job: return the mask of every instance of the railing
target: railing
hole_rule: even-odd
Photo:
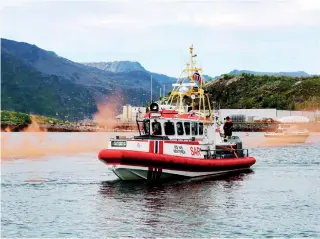
[[[190,137],[192,138],[186,138],[188,139],[182,138],[172,138],[169,140],[174,141],[195,141],[195,137]]]
[[[249,156],[248,149],[218,149],[214,150],[201,150],[202,152],[206,152],[205,157],[207,159],[213,159],[232,158],[238,158],[247,157]]]

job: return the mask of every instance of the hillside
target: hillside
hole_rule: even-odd
[[[221,108],[275,108],[284,110],[315,109],[316,107],[320,107],[320,76],[300,77],[272,76],[257,76],[250,74],[243,73],[242,75],[224,75],[216,81],[209,82],[206,87],[211,95],[210,98],[220,104]]]
[[[74,62],[62,57],[51,51],[44,50],[34,45],[5,39],[1,39],[1,103],[2,110],[17,111],[17,112],[37,114],[71,121],[89,118],[97,111],[97,103],[104,101],[116,105],[119,111],[123,104],[144,105],[150,102],[150,81],[151,75],[153,80],[153,99],[159,99],[159,89],[165,85],[167,94],[171,89],[171,85],[177,79],[165,75],[147,71],[140,63],[127,61],[98,63],[87,63],[83,64]],[[313,76],[295,78],[282,76],[255,76],[251,74],[243,73],[239,75],[226,75],[216,78],[208,83],[209,90],[214,93],[212,99],[220,103],[224,107],[244,107],[248,108],[269,107],[281,109],[293,109],[313,107],[318,102],[319,94],[319,77]],[[203,75],[207,80],[213,77]]]
[[[45,75],[30,67],[6,52],[1,55],[2,68],[1,75],[2,80],[1,85],[1,104],[3,110],[10,110],[27,113],[34,113],[61,118],[62,117],[68,119],[68,116],[75,118],[81,118],[88,114],[92,113],[96,111],[95,102],[92,93],[88,87],[75,84],[61,77],[53,75]]]
[[[65,58],[61,57],[50,51],[46,51],[34,45],[26,43],[13,41],[5,39],[1,39],[1,59],[2,63],[1,72],[1,91],[2,109],[7,110],[39,114],[63,119],[74,120],[91,117],[93,113],[97,111],[96,103],[106,99],[112,102],[112,96],[115,95],[120,98],[119,107],[123,104],[127,103],[135,105],[144,105],[150,101],[150,76],[148,72],[138,71],[115,73],[102,70],[96,68],[73,62]],[[153,98],[159,97],[159,88],[163,86],[154,78],[153,85]]]
[[[1,127],[4,128],[9,125],[19,126],[20,125],[24,126],[28,125],[32,123],[32,119],[30,114],[23,113],[17,112],[5,111],[1,111]],[[54,118],[45,117],[38,115],[32,115],[32,116],[36,122],[40,124],[44,123],[57,124],[66,124],[68,123]]]

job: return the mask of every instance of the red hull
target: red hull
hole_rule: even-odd
[[[169,155],[127,150],[119,150],[105,149],[100,152],[98,156],[100,160],[109,165],[121,165],[134,166],[151,167],[155,167],[163,169],[176,170],[195,172],[209,172],[225,170],[239,169],[243,169],[251,167],[256,162],[255,158],[251,157],[234,158],[214,159],[203,159],[189,158]]]

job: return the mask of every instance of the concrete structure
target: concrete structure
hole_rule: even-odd
[[[121,119],[124,121],[128,120],[132,118],[132,106],[128,104],[126,105],[124,105],[123,108],[122,115]]]
[[[239,118],[243,118],[238,116],[244,116],[244,122],[248,122],[256,120],[260,120],[264,118],[269,118],[276,119],[277,116],[276,109],[220,109],[219,112],[219,119],[222,121],[228,116],[234,119],[237,115]]]
[[[253,122],[257,120],[269,119],[270,118],[276,120],[286,116],[303,116],[307,117],[311,121],[315,121],[318,115],[319,119],[319,112],[313,111],[294,111],[271,109],[219,109],[219,120],[224,122],[224,118],[228,116],[232,118],[234,122]],[[139,114],[142,118],[146,113],[146,107],[142,107],[132,106],[128,104],[123,106],[122,114],[118,115],[116,119],[123,122],[134,122],[136,119],[136,115]],[[162,105],[160,105],[160,108],[165,107]]]
[[[117,119],[124,122],[131,122],[136,120],[136,116],[138,115],[138,117],[143,117],[146,113],[146,107],[142,107],[132,106],[128,104],[126,105],[124,105],[123,108],[122,114],[117,116],[116,119]]]
[[[291,111],[287,110],[267,109],[220,109],[219,112],[219,120],[223,121],[225,117],[229,116],[230,117],[236,119],[240,119],[239,121],[244,118],[245,123],[246,122],[252,122],[256,120],[260,120],[270,118],[276,120],[286,116],[303,116],[307,117],[310,121],[315,121],[317,115],[317,111]]]

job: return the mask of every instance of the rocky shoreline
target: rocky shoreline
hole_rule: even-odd
[[[35,130],[33,131],[47,132],[119,132],[136,131],[136,127],[128,127],[127,125],[107,128],[107,127],[92,126],[73,124],[63,125],[65,124],[39,124],[36,130]],[[28,124],[18,124],[20,125],[12,124],[1,124],[1,131],[4,132],[19,132],[32,131],[34,130],[27,130],[29,126]]]

